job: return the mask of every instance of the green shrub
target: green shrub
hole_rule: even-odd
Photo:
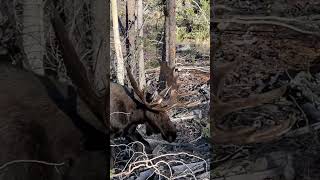
[[[177,38],[178,42],[182,42],[186,40],[202,41],[205,40],[209,39],[210,35],[209,30],[209,18],[210,7],[209,0],[198,0],[198,2],[195,0],[177,0],[177,10],[176,8],[177,15],[176,19],[177,23]],[[188,30],[187,26],[189,26],[191,29]]]

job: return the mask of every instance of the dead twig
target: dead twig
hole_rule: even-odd
[[[273,25],[275,25],[287,28],[295,31],[300,33],[317,36],[318,37],[320,37],[320,33],[312,31],[304,30],[298,27],[284,23],[284,22],[269,21],[263,20],[253,20],[249,21],[237,19],[214,19],[213,22],[220,23],[231,23],[246,24],[250,24],[248,25],[255,24]]]
[[[61,166],[65,164],[65,162],[59,163],[55,163],[43,161],[37,160],[12,160],[14,161],[10,161],[6,163],[1,166],[0,165],[0,170],[2,170],[13,164],[24,163],[34,163],[46,165],[51,166]]]

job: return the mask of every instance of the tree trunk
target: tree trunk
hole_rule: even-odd
[[[137,62],[136,61],[135,53],[136,45],[135,47],[136,34],[135,27],[136,21],[135,16],[136,4],[136,0],[127,0],[126,7],[126,38],[126,47],[127,53],[126,51],[127,57],[127,61],[130,66],[130,67],[132,70],[134,75],[136,75],[137,74],[136,67]]]
[[[109,52],[107,49],[107,42],[106,38],[107,38],[106,32],[107,28],[107,22],[106,17],[109,17],[109,13],[106,11],[109,5],[110,4],[107,4],[105,0],[94,0],[93,5],[94,28],[93,31],[93,47],[94,53],[93,58],[96,62],[94,66],[94,79],[96,87],[96,89],[101,90],[106,87],[104,87],[104,85],[108,79],[107,78],[107,71],[108,67],[107,58]]]
[[[164,36],[165,36],[163,45],[162,54],[162,62],[160,63],[168,63],[169,67],[173,68],[175,66],[176,50],[176,0],[164,0],[165,5],[164,9],[165,21],[165,29]],[[162,68],[160,70],[160,78],[159,76],[160,84],[160,89],[164,89],[166,85],[166,76]]]
[[[23,14],[22,18],[23,28],[23,47],[30,66],[31,70],[37,74],[43,75],[44,73],[43,60],[45,52],[44,26],[43,23],[44,16],[43,15],[43,2],[40,0],[23,0]]]
[[[117,75],[118,83],[122,85],[124,85],[124,63],[121,46],[120,36],[119,32],[118,15],[117,4],[117,0],[111,0],[112,22],[113,20],[113,36],[115,48],[116,57],[117,65]]]
[[[139,86],[142,90],[146,83],[145,74],[144,53],[143,46],[144,48],[143,41],[143,12],[143,1],[141,0],[137,0],[137,28],[139,33],[138,44],[138,61],[139,79]]]

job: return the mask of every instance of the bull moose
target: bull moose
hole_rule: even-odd
[[[134,138],[141,138],[135,129],[137,125],[147,123],[149,132],[161,133],[164,139],[171,142],[176,139],[176,129],[165,111],[172,106],[174,101],[164,101],[164,96],[175,94],[175,89],[170,86],[151,99],[147,99],[145,91],[138,88],[131,73],[128,73],[133,89],[127,88],[115,83],[110,83],[111,98],[106,94],[99,96],[95,91],[86,73],[86,69],[81,62],[70,40],[59,15],[55,14],[51,20],[53,28],[59,43],[68,75],[76,88],[67,87],[67,97],[59,88],[60,83],[47,77],[38,76],[31,72],[14,67],[7,61],[0,61],[0,141],[1,145],[0,152],[0,179],[26,180],[41,179],[51,180],[76,179],[106,179],[108,162],[106,150],[109,141],[108,136],[112,137],[128,135]],[[77,97],[78,93],[80,98],[96,118],[86,119],[79,115],[77,108]],[[109,99],[111,105],[110,112],[124,112],[132,115],[124,117],[118,114],[108,120],[107,116]]]

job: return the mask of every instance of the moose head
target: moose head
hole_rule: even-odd
[[[168,114],[168,111],[172,108],[177,104],[175,100],[177,99],[176,93],[177,89],[177,76],[173,73],[174,69],[167,66],[164,66],[165,71],[169,71],[172,73],[166,78],[167,82],[167,87],[157,94],[157,91],[152,94],[148,94],[146,86],[143,90],[139,88],[129,68],[127,68],[127,74],[134,92],[137,96],[138,103],[142,105],[143,115],[144,115],[143,119],[145,119],[147,135],[154,133],[161,133],[162,136],[166,141],[171,142],[175,140],[176,136],[176,129],[173,123],[172,123]]]

